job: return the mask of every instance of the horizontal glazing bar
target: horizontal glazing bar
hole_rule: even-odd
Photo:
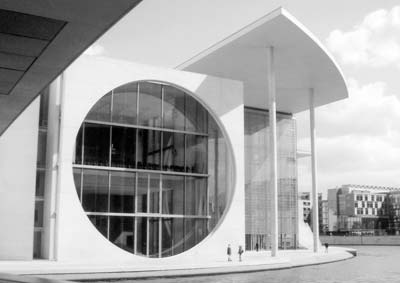
[[[124,168],[119,167],[99,166],[89,165],[73,164],[73,168],[92,169],[110,171],[130,172],[137,173],[151,173],[155,174],[172,175],[188,176],[193,177],[209,177],[209,174],[193,173],[182,172],[174,171],[151,170],[142,169]]]
[[[102,216],[107,216],[138,217],[161,218],[178,218],[197,219],[211,219],[211,216],[185,215],[166,214],[150,213],[122,213],[102,212],[86,212],[87,215]]]
[[[152,130],[162,131],[166,132],[170,132],[186,134],[194,135],[203,136],[207,137],[209,135],[206,133],[192,132],[188,131],[171,129],[167,128],[156,127],[152,127],[139,125],[135,125],[119,123],[111,122],[100,121],[90,120],[86,120],[83,122],[88,123],[103,125],[117,126],[131,128],[143,129]]]

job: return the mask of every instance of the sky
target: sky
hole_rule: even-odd
[[[326,190],[344,184],[358,184],[400,187],[400,2],[396,0],[338,0],[332,1],[306,0],[144,0],[96,42],[86,53],[92,55],[98,55],[167,67],[174,67],[240,28],[280,6],[284,7],[310,30],[328,49],[341,67],[348,85],[349,98],[329,105],[320,107],[316,109],[318,189],[326,195]],[[296,114],[298,129],[298,149],[309,150],[309,131],[308,112]],[[299,191],[311,191],[310,162],[309,158],[299,159]]]

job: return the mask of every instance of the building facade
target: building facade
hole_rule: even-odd
[[[167,264],[173,258],[183,260],[203,258],[225,259],[225,246],[267,249],[274,257],[279,249],[305,247],[303,235],[299,233],[296,126],[293,114],[310,109],[311,128],[314,129],[314,108],[347,97],[347,89],[339,68],[319,42],[287,12],[280,8],[253,22],[174,68],[166,68],[101,57],[81,56],[32,103],[0,138],[0,152],[8,161],[0,160],[0,165],[7,189],[13,197],[0,200],[0,207],[5,216],[16,210],[23,221],[12,221],[12,217],[0,218],[0,225],[10,228],[0,235],[0,259],[29,259],[35,258],[65,261],[87,261],[106,260],[114,263],[122,261],[153,263],[154,257]],[[317,183],[314,182],[311,197],[317,203]],[[318,227],[314,233],[314,250],[317,251]],[[315,209],[313,222],[318,226],[318,213]],[[311,175],[316,180],[316,168]],[[312,160],[316,158],[313,145]],[[9,152],[18,152],[10,158]],[[315,130],[310,137],[315,140]],[[22,172],[25,178],[17,178]]]
[[[396,209],[396,195],[400,188],[383,187],[375,186],[351,185],[342,185],[342,187],[328,190],[328,214],[331,216],[329,221],[329,231],[334,231],[355,233],[376,234],[388,233],[392,229],[389,223],[389,219],[392,219],[392,225],[394,228]]]

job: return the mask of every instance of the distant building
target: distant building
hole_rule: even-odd
[[[396,202],[400,192],[400,188],[385,187],[377,186],[351,185],[342,185],[341,187],[328,190],[328,231],[351,232],[363,231],[366,232],[374,232],[378,231],[383,232],[388,229],[389,212],[387,208],[387,199],[392,194],[392,211],[396,210],[397,205],[400,201]],[[397,221],[393,216],[393,224]]]
[[[322,200],[322,195],[320,200],[319,198],[319,227],[320,233],[325,233],[329,231],[328,222],[329,217],[328,216],[328,201],[326,200]]]
[[[388,220],[388,227],[387,229],[390,234],[394,234],[399,235],[400,229],[400,191],[395,191],[397,192],[390,192],[387,196],[387,207],[389,219]]]
[[[299,206],[302,207],[303,213],[303,221],[307,223],[311,224],[311,207],[312,209],[311,200],[311,193],[309,192],[302,192],[300,193],[299,194]]]

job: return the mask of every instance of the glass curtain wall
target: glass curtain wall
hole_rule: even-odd
[[[226,142],[217,124],[205,108],[190,95],[170,85],[150,82],[138,82],[118,87],[98,101],[88,114],[80,129],[76,139],[73,174],[78,195],[84,209],[91,221],[103,235],[116,245],[129,252],[149,257],[165,257],[180,253],[199,243],[215,226],[225,210],[232,178],[231,162]]]
[[[269,122],[268,111],[245,108],[245,187],[246,249],[251,250],[255,249],[257,244],[260,249],[271,249],[271,222],[270,218],[272,205],[271,198],[269,173]],[[297,183],[296,160],[296,133],[295,120],[289,115],[277,114],[278,171],[278,227],[279,247],[283,249],[288,248],[296,248],[297,240]]]

